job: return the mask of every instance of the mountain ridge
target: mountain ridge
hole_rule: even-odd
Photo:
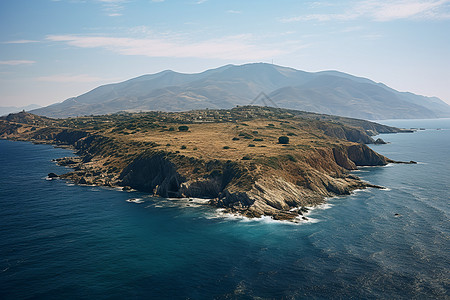
[[[122,111],[136,112],[141,111],[183,111],[195,109],[229,109],[238,105],[248,105],[262,92],[268,95],[278,107],[366,119],[429,118],[450,117],[450,106],[438,98],[422,96],[407,92],[399,92],[381,83],[377,83],[369,79],[335,71],[308,72],[265,63],[255,63],[240,65],[228,65],[194,74],[188,74],[167,70],[154,74],[148,74],[117,83],[100,86],[86,93],[49,106],[31,111],[35,114],[57,118],[107,114]]]

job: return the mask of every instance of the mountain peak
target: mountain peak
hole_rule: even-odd
[[[450,117],[450,106],[439,99],[421,96],[410,93],[402,93],[366,78],[359,77],[333,70],[313,73],[262,62],[239,65],[227,65],[199,73],[189,74],[166,70],[157,73],[140,76],[120,83],[101,86],[91,91],[70,100],[32,111],[37,114],[53,117],[59,117],[106,114],[121,111],[182,111],[196,109],[226,109],[241,105],[250,104],[262,91],[279,107],[368,119],[423,118]]]

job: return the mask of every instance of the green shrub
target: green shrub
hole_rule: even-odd
[[[185,125],[181,125],[183,126],[179,126],[178,129],[179,131],[184,132],[188,131],[189,129],[189,127]]]
[[[289,154],[287,154],[286,157],[287,159],[293,162],[297,162],[297,160],[293,155]]]
[[[253,144],[249,144],[248,147],[255,147],[255,145]]]
[[[171,127],[167,130],[170,131],[175,131],[175,128],[173,127]],[[181,130],[180,129],[180,131],[181,131]]]
[[[244,160],[251,160],[251,157],[249,156],[245,156],[241,159]]]
[[[281,144],[289,144],[289,137],[285,136],[280,136],[278,139],[278,143]]]
[[[261,138],[257,138],[253,139],[253,141],[263,141],[263,139]]]
[[[230,147],[228,146],[224,146],[223,149],[230,149]]]
[[[184,145],[182,145],[180,149],[185,149],[188,148]]]
[[[235,137],[233,137],[232,140],[234,141],[241,140],[239,138]]]

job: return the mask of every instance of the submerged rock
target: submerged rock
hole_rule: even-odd
[[[51,180],[56,179],[60,178],[59,177],[58,175],[52,172],[48,174],[47,177],[47,178]]]

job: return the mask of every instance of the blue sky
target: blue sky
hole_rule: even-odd
[[[437,96],[450,104],[450,0],[374,0],[352,1],[251,0],[245,1],[221,0],[1,0],[0,5],[0,106],[22,106],[33,103],[46,105],[77,96],[98,86],[168,69],[180,72],[193,73],[228,64],[242,64],[252,62],[266,62],[308,71],[337,70],[381,82],[401,91],[408,91],[429,96]]]

